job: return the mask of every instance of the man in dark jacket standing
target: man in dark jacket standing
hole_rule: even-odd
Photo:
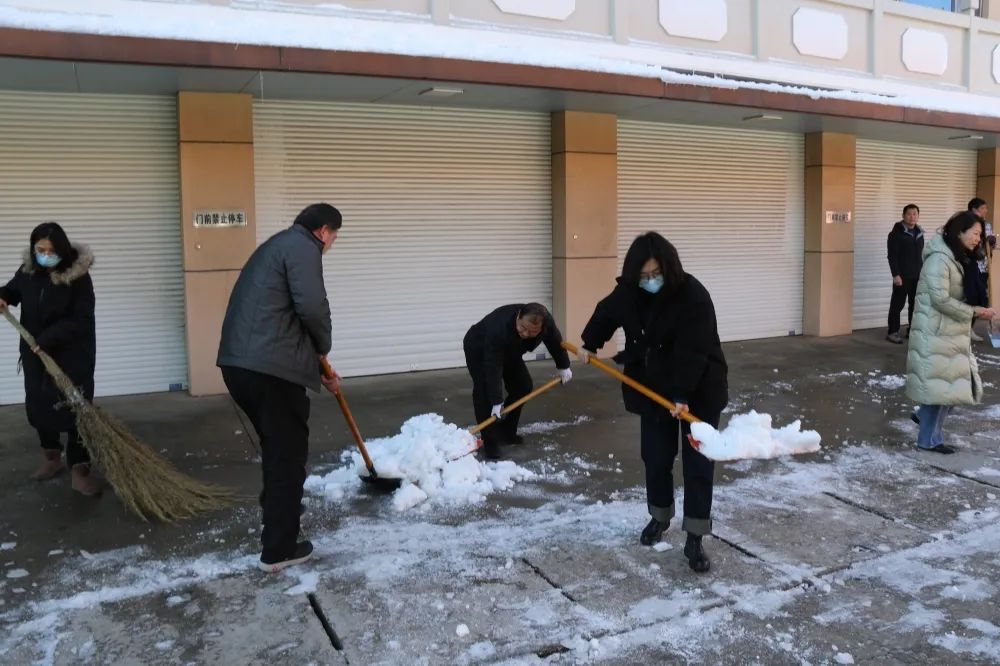
[[[313,545],[307,541],[298,542],[300,512],[308,447],[308,421],[310,405],[305,389],[318,390],[321,383],[333,393],[339,387],[339,377],[325,378],[318,362],[331,350],[331,317],[322,271],[322,255],[330,249],[343,222],[339,210],[323,202],[305,207],[291,227],[272,236],[253,253],[235,284],[225,316],[217,362],[232,398],[249,417],[259,437],[262,457],[263,489],[261,496],[263,519],[261,569],[272,573],[310,558]]]
[[[888,329],[886,340],[896,344],[902,344],[904,340],[900,333],[900,318],[903,306],[908,302],[908,323],[912,321],[917,285],[923,261],[924,233],[918,224],[920,211],[917,205],[910,203],[903,208],[903,219],[895,224],[887,239],[888,261],[893,280],[893,287],[888,318]]]
[[[543,305],[536,303],[507,305],[496,309],[470,328],[464,339],[463,345],[469,372],[473,380],[473,401],[476,421],[481,422],[493,415],[501,421],[483,430],[484,454],[487,458],[498,459],[501,455],[500,444],[521,444],[522,438],[516,434],[521,408],[516,409],[501,417],[502,408],[532,392],[532,380],[522,356],[543,343],[554,360],[564,385],[572,378],[568,354],[561,346],[563,338],[551,315]],[[503,387],[507,389],[507,398],[503,397]]]

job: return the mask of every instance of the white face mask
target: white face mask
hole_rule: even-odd
[[[664,280],[663,276],[657,276],[647,279],[640,279],[639,284],[640,288],[652,294],[658,293],[662,288],[664,284]]]

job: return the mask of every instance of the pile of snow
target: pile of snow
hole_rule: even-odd
[[[874,387],[893,390],[903,388],[906,384],[906,378],[899,375],[888,375],[880,377],[869,379],[867,383],[869,387]]]
[[[819,451],[821,438],[818,432],[811,430],[801,431],[801,422],[797,420],[781,429],[772,428],[772,416],[751,411],[747,414],[736,415],[731,418],[727,427],[720,432],[707,423],[694,423],[691,428],[693,437],[700,442],[699,451],[708,458],[718,461],[726,461],[748,459],[767,459],[787,455]]]
[[[463,455],[475,449],[478,440],[466,430],[445,422],[440,415],[431,413],[412,417],[404,423],[399,434],[391,437],[371,440],[365,444],[380,477],[404,479],[402,485],[393,495],[393,507],[400,512],[430,500],[451,504],[469,504],[481,502],[491,493],[508,489],[517,482],[535,477],[534,473],[509,461],[482,463],[473,455]],[[326,475],[307,477],[305,490],[333,500],[340,500],[347,491],[360,485],[358,477],[369,474],[360,453],[354,452],[347,466],[336,469]]]

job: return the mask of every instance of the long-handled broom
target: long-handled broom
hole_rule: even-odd
[[[152,519],[170,522],[229,505],[236,499],[230,490],[202,483],[180,472],[168,461],[129,431],[125,425],[85,399],[79,390],[51,357],[40,349],[37,354],[76,416],[76,427],[94,462],[103,472],[108,481],[127,508],[145,521]],[[37,346],[34,338],[8,310],[4,309],[3,314],[31,348]]]

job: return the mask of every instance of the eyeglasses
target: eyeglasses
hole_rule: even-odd
[[[640,273],[640,279],[645,280],[649,280],[657,278],[663,276],[662,272],[658,269],[651,272],[645,273],[647,272]]]

